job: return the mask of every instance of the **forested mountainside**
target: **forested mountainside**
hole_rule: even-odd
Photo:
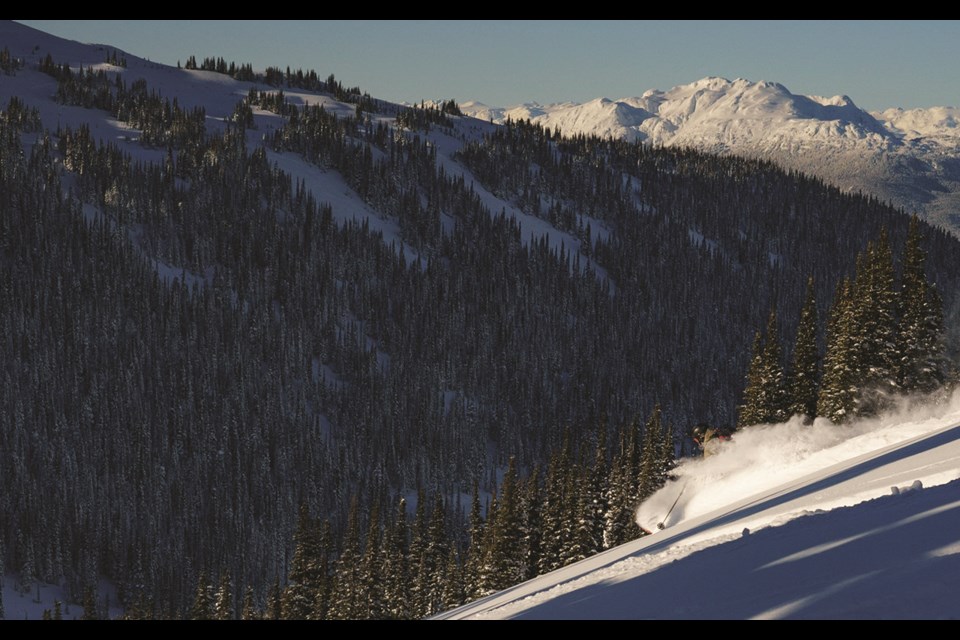
[[[207,71],[161,67],[122,53],[82,68],[83,56],[112,54],[46,37],[43,47],[4,24],[3,109],[0,121],[0,276],[2,341],[0,459],[0,559],[23,580],[65,581],[78,595],[104,577],[117,582],[128,606],[147,601],[158,615],[187,615],[201,577],[229,576],[262,603],[269,587],[290,574],[298,513],[330,521],[333,534],[378,527],[396,510],[399,496],[438,495],[447,515],[438,524],[463,551],[471,491],[493,495],[511,458],[525,477],[566,446],[593,453],[601,432],[610,439],[653,414],[657,403],[677,436],[691,423],[734,424],[755,333],[776,306],[785,346],[793,341],[808,278],[814,277],[817,306],[825,314],[838,279],[854,272],[854,256],[884,228],[899,256],[910,221],[902,212],[763,162],[586,137],[564,138],[524,121],[497,127],[458,115],[455,103],[425,108],[390,105],[311,72],[250,74],[243,65]],[[924,225],[927,275],[938,285],[950,321],[958,314],[958,240]],[[351,502],[358,521],[347,527]]]

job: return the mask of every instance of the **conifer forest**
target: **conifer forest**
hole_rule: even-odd
[[[960,240],[868,195],[846,192],[767,162],[565,133],[520,120],[497,126],[462,116],[455,101],[407,106],[386,103],[330,77],[190,57],[185,68],[222,74],[251,85],[230,113],[212,114],[129,74],[69,66],[49,55],[37,65],[5,58],[2,74],[43,73],[59,104],[107,114],[136,131],[143,157],[80,126],[44,121],[30,103],[15,98],[0,107],[0,568],[17,574],[25,590],[37,581],[62,581],[90,617],[107,614],[97,583],[111,580],[128,618],[424,618],[643,535],[633,520],[635,506],[665,482],[676,459],[696,453],[689,429],[698,423],[733,429],[804,415],[836,422],[880,412],[902,394],[933,393],[955,382],[960,297]],[[337,205],[283,164],[292,157],[358,198],[394,232],[338,215]],[[315,92],[350,106],[349,113],[286,98],[290,92]],[[264,112],[283,117],[281,126],[260,126]],[[126,59],[113,50],[113,68],[126,68]]]

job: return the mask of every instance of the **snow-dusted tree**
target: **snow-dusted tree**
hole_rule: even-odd
[[[817,400],[817,415],[825,417],[835,423],[842,423],[852,416],[855,404],[856,353],[853,348],[853,340],[851,336],[854,320],[853,315],[852,286],[848,278],[838,284],[829,316],[826,334],[826,347],[823,366],[823,374]]]
[[[539,469],[535,469],[522,485],[521,495],[522,499],[522,531],[525,572],[525,578],[531,578],[537,576],[542,549],[543,533],[540,476]]]
[[[441,494],[438,490],[434,497],[434,504],[431,514],[428,532],[428,540],[424,555],[424,560],[421,570],[425,578],[425,598],[426,610],[424,616],[439,612],[443,607],[443,591],[445,582],[447,578],[445,574],[448,566],[448,557],[451,553],[447,523],[446,508]]]
[[[471,599],[481,596],[480,573],[483,560],[483,539],[485,524],[481,509],[478,484],[475,480],[473,486],[468,526],[468,546],[467,557],[464,564],[464,590],[466,598]]]
[[[645,426],[639,473],[637,496],[637,504],[651,495],[665,483],[669,464],[665,457],[665,453],[663,443],[665,439],[661,408],[658,404],[654,409]],[[672,462],[672,451],[670,451],[670,462]]]
[[[282,591],[279,576],[277,576],[267,595],[266,607],[263,618],[269,620],[279,620],[283,619],[282,610]]]
[[[93,586],[85,587],[82,605],[83,609],[82,620],[96,620],[100,618],[98,610],[98,605],[96,591]]]
[[[854,341],[851,347],[857,353],[856,374],[855,378],[858,389],[854,412],[861,416],[871,416],[881,412],[891,404],[891,395],[898,391],[897,318],[897,293],[894,287],[894,270],[892,253],[886,230],[882,229],[877,242],[869,244],[858,265],[853,294],[854,330],[851,337]]]
[[[233,586],[229,570],[224,570],[221,574],[220,583],[215,596],[213,618],[217,620],[231,620],[235,618],[235,608],[233,600]]]
[[[763,422],[764,409],[761,403],[761,391],[763,383],[764,360],[763,362],[764,350],[761,332],[757,331],[754,338],[749,368],[746,377],[746,383],[743,393],[742,403],[739,407],[737,427],[740,428]]]
[[[579,524],[578,536],[587,555],[592,555],[604,549],[605,516],[608,509],[607,496],[607,484],[609,477],[606,446],[607,426],[605,417],[598,422],[592,466],[582,465],[584,477],[581,483],[582,498],[578,511]]]
[[[328,617],[332,619],[341,619],[345,620],[360,619],[364,616],[363,601],[363,588],[360,564],[361,554],[358,507],[358,502],[355,496],[351,501],[351,505],[344,537],[343,547],[337,563]]]
[[[254,591],[252,586],[248,585],[244,592],[241,614],[241,620],[256,620],[260,618],[255,601]]]
[[[811,421],[817,416],[817,399],[820,380],[820,362],[817,336],[818,318],[816,304],[816,294],[813,277],[809,277],[804,303],[801,311],[796,340],[793,352],[793,359],[790,378],[790,397],[791,403],[789,413],[793,415],[804,415]]]
[[[568,506],[573,497],[566,493],[570,486],[568,480],[571,465],[569,436],[565,436],[560,449],[554,451],[551,455],[544,482],[540,512],[541,533],[540,538],[540,550],[537,571],[541,574],[561,567],[564,548],[572,537],[573,523],[567,517]]]
[[[511,458],[504,476],[496,502],[488,521],[488,527],[484,538],[485,542],[484,565],[482,580],[482,589],[488,591],[497,591],[518,583],[524,579],[525,573],[524,557],[522,541],[522,526],[518,480],[515,460]]]
[[[410,615],[415,618],[422,618],[427,607],[427,583],[429,578],[421,570],[424,566],[426,549],[428,542],[428,533],[426,495],[422,487],[417,493],[417,505],[414,513],[408,557],[409,595],[409,607]]]
[[[294,554],[291,561],[287,587],[283,590],[282,603],[282,615],[284,619],[308,619],[313,612],[319,590],[326,579],[326,575],[320,575],[320,567],[324,551],[320,548],[316,524],[310,517],[306,504],[301,504],[297,527],[294,536]]]
[[[448,556],[447,564],[443,573],[445,577],[441,594],[440,606],[439,611],[443,611],[451,609],[462,604],[466,601],[463,579],[463,568],[455,552],[451,552]]]
[[[949,367],[944,356],[943,306],[938,292],[927,279],[925,266],[926,253],[922,246],[922,237],[919,220],[915,214],[911,219],[903,259],[903,272],[900,299],[901,308],[898,341],[899,354],[898,371],[898,380],[903,391],[929,393],[945,383],[948,378]]]
[[[313,586],[314,594],[314,603],[309,619],[316,620],[323,620],[327,619],[330,602],[332,595],[331,558],[334,548],[331,525],[329,520],[324,520],[319,526],[317,537],[317,550],[318,554],[311,569],[311,578],[316,581]]]
[[[379,619],[383,617],[386,609],[383,596],[383,546],[379,504],[374,501],[369,514],[367,532],[364,551],[361,558],[358,577],[361,593],[360,610],[357,616],[363,619]]]
[[[566,498],[563,518],[569,532],[564,538],[559,560],[562,567],[587,557],[590,553],[590,543],[589,524],[586,518],[588,511],[588,497],[584,488],[584,471],[580,463],[572,463],[569,468],[565,478],[564,487],[564,494]]]
[[[409,577],[407,552],[408,540],[408,531],[405,499],[400,498],[393,521],[385,533],[382,566],[383,593],[384,601],[384,617],[388,619],[405,619],[409,617]]]
[[[635,538],[640,533],[634,521],[634,511],[638,503],[638,488],[642,447],[639,420],[635,418],[619,432],[619,449],[611,464],[607,493],[609,505],[604,532],[604,543],[606,548],[617,546]]]
[[[197,585],[193,604],[190,610],[190,620],[208,620],[212,619],[214,600],[212,592],[212,588],[206,571],[201,571],[198,577]]]
[[[765,338],[761,342],[759,334],[755,337],[753,355],[747,375],[747,382],[738,419],[738,428],[763,423],[776,423],[784,421],[788,417],[789,401],[780,345],[776,308],[769,314]]]

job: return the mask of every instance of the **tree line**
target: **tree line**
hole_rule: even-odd
[[[606,426],[601,418],[591,442],[576,447],[568,438],[547,463],[522,477],[512,457],[493,493],[483,500],[475,483],[467,517],[440,492],[418,494],[411,521],[406,498],[378,499],[366,505],[364,514],[356,500],[352,501],[344,533],[338,540],[328,520],[312,517],[305,505],[300,507],[289,574],[284,582],[276,579],[262,603],[252,587],[237,589],[228,572],[217,579],[202,571],[188,617],[192,619],[416,619],[439,613],[642,536],[633,518],[636,505],[667,482],[678,444],[673,427],[663,424],[658,406],[642,427],[638,419],[619,429],[612,452],[606,448]],[[145,599],[126,612],[129,617],[163,616]]]
[[[840,280],[824,328],[819,325],[813,279],[809,280],[804,304],[801,310],[791,367],[784,364],[775,308],[770,314],[764,336],[757,332],[738,418],[738,426],[782,422],[794,414],[811,420],[821,415],[838,424],[856,417],[876,416],[891,407],[899,395],[932,393],[955,379],[956,373],[945,353],[944,311],[941,295],[926,274],[926,252],[923,248],[919,219],[912,217],[903,251],[898,284],[892,249],[886,229],[857,256],[855,277]],[[826,335],[822,366],[818,335]]]

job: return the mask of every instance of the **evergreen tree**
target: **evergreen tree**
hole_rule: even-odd
[[[190,610],[190,620],[208,620],[212,619],[214,600],[209,580],[206,571],[201,571],[198,577],[197,587],[193,604]]]
[[[245,590],[244,593],[241,615],[241,620],[255,620],[259,619],[257,608],[255,602],[253,587],[248,585]]]
[[[495,556],[497,545],[496,537],[497,533],[498,500],[495,492],[486,508],[487,515],[485,528],[477,571],[475,598],[487,596],[497,591],[499,581],[498,576],[501,568],[495,561]]]
[[[894,286],[894,270],[892,253],[885,228],[875,243],[871,243],[859,261],[853,296],[855,332],[853,348],[857,354],[857,367],[855,377],[858,388],[855,406],[855,415],[866,416],[876,415],[886,409],[892,402],[891,397],[897,390],[898,361],[897,352],[897,298]]]
[[[540,477],[538,468],[534,470],[523,484],[521,503],[523,550],[523,563],[526,569],[525,580],[537,576],[542,550],[542,531]]]
[[[331,597],[331,578],[330,559],[333,548],[333,539],[330,521],[325,519],[320,526],[317,536],[317,555],[311,568],[309,578],[310,590],[314,591],[314,602],[309,619],[316,620],[327,620]]]
[[[565,536],[559,558],[559,565],[564,566],[585,558],[589,553],[589,539],[588,522],[586,518],[588,511],[587,502],[588,498],[584,490],[584,472],[581,464],[577,462],[570,466],[564,482],[564,494],[567,498],[564,502],[563,520],[566,524],[565,528],[568,532]]]
[[[938,292],[928,281],[925,268],[926,254],[922,246],[922,237],[919,220],[915,214],[911,219],[903,259],[903,272],[900,299],[901,307],[898,340],[899,359],[898,364],[898,380],[902,391],[929,393],[945,383],[948,378],[948,367],[944,354],[943,306]]]
[[[484,590],[497,591],[519,583],[525,576],[523,553],[520,507],[517,472],[515,459],[511,458],[500,489],[495,508],[488,522],[488,529],[485,539],[484,567],[486,576]]]
[[[483,547],[484,521],[481,510],[478,482],[474,481],[471,502],[471,509],[469,517],[468,546],[467,556],[464,566],[464,587],[465,597],[470,600],[481,596],[480,573],[483,560]]]
[[[586,544],[590,554],[598,553],[604,549],[605,516],[608,508],[606,485],[609,475],[606,445],[606,418],[600,421],[597,429],[596,444],[592,468],[588,471],[588,477],[585,484],[584,491],[585,497],[584,532],[587,537]]]
[[[409,578],[407,548],[408,530],[406,517],[406,501],[402,497],[399,501],[394,519],[385,537],[385,541],[383,561],[383,584],[385,608],[384,616],[389,619],[405,619],[409,617]]]
[[[747,382],[738,419],[738,428],[763,423],[777,423],[785,421],[788,417],[789,399],[782,361],[782,355],[779,339],[776,309],[774,308],[769,315],[765,338],[762,342],[759,334],[755,337],[753,355],[747,377]]]
[[[761,392],[763,387],[764,355],[764,349],[761,332],[757,331],[754,338],[749,368],[746,377],[746,385],[744,389],[742,403],[739,408],[737,428],[741,428],[761,423],[765,414],[765,410],[761,403]]]
[[[264,619],[271,620],[279,620],[283,619],[282,599],[282,591],[279,576],[277,576],[268,594]]]
[[[428,597],[426,584],[429,578],[423,571],[426,561],[425,557],[428,537],[428,531],[426,511],[426,496],[422,488],[417,493],[417,504],[414,514],[409,550],[408,567],[410,584],[409,593],[409,605],[411,617],[420,618],[424,617],[427,606]]]
[[[660,406],[656,405],[645,426],[638,484],[637,504],[651,495],[665,483],[667,472],[662,444],[664,437],[664,426],[663,426]]]
[[[84,590],[83,603],[83,613],[80,620],[95,620],[99,619],[98,606],[96,596],[96,592],[93,586],[89,586]]]
[[[233,590],[229,570],[224,570],[221,575],[220,585],[215,596],[214,614],[213,617],[217,620],[232,620],[235,616],[233,597]]]
[[[541,524],[540,547],[537,571],[540,575],[561,567],[563,551],[571,538],[571,524],[566,516],[566,508],[572,498],[566,492],[569,487],[568,479],[571,467],[569,434],[566,434],[559,450],[554,451],[549,461],[542,494],[542,504],[539,515]]]
[[[446,511],[442,497],[438,491],[435,495],[434,505],[431,516],[428,532],[428,542],[425,550],[423,565],[420,570],[426,577],[425,599],[426,607],[425,616],[441,611],[443,607],[443,591],[446,578],[445,572],[448,565],[448,557],[451,552],[449,545],[446,518]]]
[[[308,619],[313,612],[318,592],[326,576],[319,573],[322,551],[319,545],[316,527],[308,512],[306,505],[301,504],[297,528],[294,535],[294,554],[291,562],[287,588],[284,589],[281,601],[283,619]]]
[[[768,321],[764,354],[764,365],[762,395],[761,403],[765,408],[764,422],[773,423],[779,423],[785,421],[788,417],[789,400],[788,396],[780,342],[776,309],[771,310]]]
[[[826,349],[824,359],[823,374],[817,402],[817,415],[825,417],[837,424],[842,423],[852,416],[855,400],[856,355],[853,349],[851,333],[854,321],[853,317],[851,285],[849,279],[844,279],[837,287],[828,320]]]
[[[355,495],[351,501],[343,545],[334,576],[334,586],[331,599],[329,613],[329,618],[348,620],[359,619],[363,618],[363,587],[360,569],[361,552],[359,526],[358,501]]]
[[[441,595],[441,604],[438,611],[444,611],[449,610],[463,604],[466,600],[464,589],[463,574],[462,567],[456,553],[452,552],[448,555],[447,565],[443,573],[445,577],[443,584]]]
[[[619,440],[619,450],[611,465],[607,491],[609,508],[607,513],[604,535],[604,543],[606,548],[617,546],[637,537],[639,531],[634,520],[634,511],[639,501],[638,497],[641,454],[641,443],[639,421],[634,418],[628,426],[620,431]]]
[[[791,386],[790,398],[791,402],[789,413],[793,415],[801,415],[812,421],[817,415],[817,399],[820,381],[819,362],[819,351],[817,341],[817,330],[818,322],[814,281],[811,276],[808,280],[805,300],[801,311],[795,346],[793,352],[793,361],[790,380]]]
[[[383,596],[383,580],[382,563],[383,546],[381,538],[381,527],[378,502],[374,500],[368,520],[368,527],[363,556],[361,557],[358,578],[361,589],[361,597],[359,617],[363,619],[380,619],[384,616],[385,608]]]

